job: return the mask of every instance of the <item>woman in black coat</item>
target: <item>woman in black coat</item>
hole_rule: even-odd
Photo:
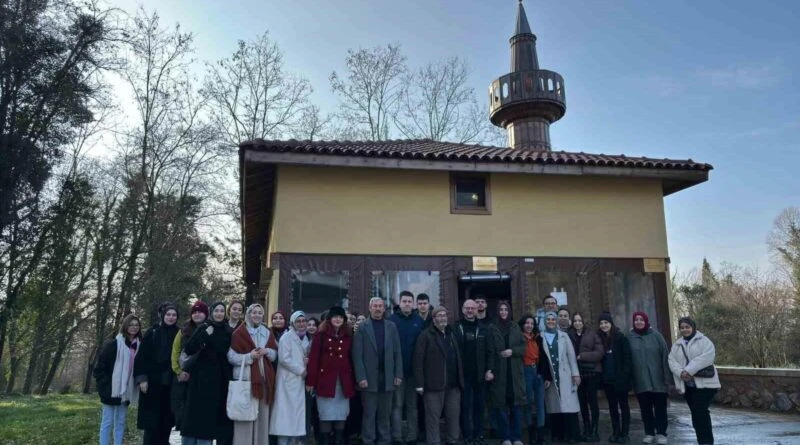
[[[603,360],[602,371],[603,388],[609,405],[609,410],[612,422],[612,436],[608,438],[609,443],[629,443],[630,409],[628,402],[628,395],[633,368],[631,347],[627,337],[614,326],[612,316],[608,313],[603,313],[599,318],[599,328],[598,333],[602,341],[605,353]]]
[[[188,383],[186,400],[183,413],[184,419],[181,430],[184,445],[205,444],[210,445],[215,438],[219,444],[232,442],[232,422],[227,418],[226,409],[227,387],[233,373],[227,359],[227,353],[231,343],[231,331],[226,319],[225,303],[218,302],[210,305],[210,321],[198,327],[192,335],[184,349],[188,355],[199,354],[190,372],[191,376]]]
[[[149,329],[145,334],[134,362],[134,375],[140,391],[140,399],[137,423],[139,429],[144,430],[143,445],[169,445],[169,436],[174,423],[174,419],[170,405],[170,392],[172,380],[171,355],[173,342],[178,331],[177,322],[179,314],[177,308],[171,303],[164,303],[158,310],[160,322]]]
[[[131,368],[141,339],[140,326],[140,320],[132,314],[124,318],[118,335],[105,344],[99,354],[93,373],[96,380],[98,393],[102,404],[102,415],[100,427],[100,445],[110,445],[112,431],[115,445],[122,445],[125,431],[128,405],[138,399],[138,390],[135,386]]]

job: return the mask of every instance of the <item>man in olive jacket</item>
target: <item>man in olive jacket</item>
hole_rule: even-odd
[[[433,323],[421,333],[417,341],[414,357],[414,376],[417,392],[423,395],[425,416],[426,438],[428,445],[441,445],[439,421],[443,410],[447,424],[446,441],[448,445],[458,443],[459,431],[460,397],[464,382],[462,369],[461,356],[456,338],[448,324],[447,311],[443,306],[439,306],[432,313]]]
[[[354,335],[351,353],[356,381],[361,395],[363,408],[362,423],[362,437],[363,445],[389,445],[391,441],[391,418],[392,399],[395,388],[403,382],[403,365],[400,339],[396,324],[383,318],[385,311],[385,302],[377,297],[371,299],[369,305],[370,317],[363,322]]]

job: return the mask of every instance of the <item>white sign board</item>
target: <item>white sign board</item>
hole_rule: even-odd
[[[563,306],[568,304],[567,291],[566,293],[562,287],[560,291],[553,287],[553,291],[549,294],[556,299],[558,306]]]

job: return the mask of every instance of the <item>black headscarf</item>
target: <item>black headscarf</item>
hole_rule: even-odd
[[[159,362],[167,362],[171,361],[172,346],[174,339],[178,332],[177,319],[180,315],[177,307],[173,303],[169,302],[161,305],[158,310],[159,318],[159,325],[156,327],[157,341],[158,348],[157,353]],[[165,317],[168,311],[173,310],[176,312],[176,323],[168,326],[165,322]]]

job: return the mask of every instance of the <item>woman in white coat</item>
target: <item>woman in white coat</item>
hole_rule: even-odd
[[[577,443],[579,439],[578,413],[580,409],[577,389],[580,384],[580,373],[573,345],[567,333],[559,330],[557,326],[557,314],[553,310],[545,313],[544,351],[550,361],[553,383],[547,389],[545,393],[546,411],[551,417],[553,441],[566,439],[568,443]]]
[[[279,353],[276,382],[275,398],[270,420],[271,428],[271,434],[278,436],[278,445],[285,445],[298,442],[306,435],[306,423],[305,382],[307,358],[310,345],[310,341],[306,332],[307,324],[305,313],[301,311],[295,311],[290,318],[290,328],[280,339],[278,349]]]
[[[710,339],[697,330],[695,322],[689,316],[679,319],[679,329],[682,336],[674,342],[668,357],[669,366],[675,382],[675,386],[679,393],[683,394],[690,409],[697,440],[700,445],[713,445],[714,441],[709,409],[710,404],[721,385],[715,368],[712,376],[704,377],[698,375],[699,371],[713,365],[715,357],[715,348]],[[704,376],[710,371],[703,371]]]

